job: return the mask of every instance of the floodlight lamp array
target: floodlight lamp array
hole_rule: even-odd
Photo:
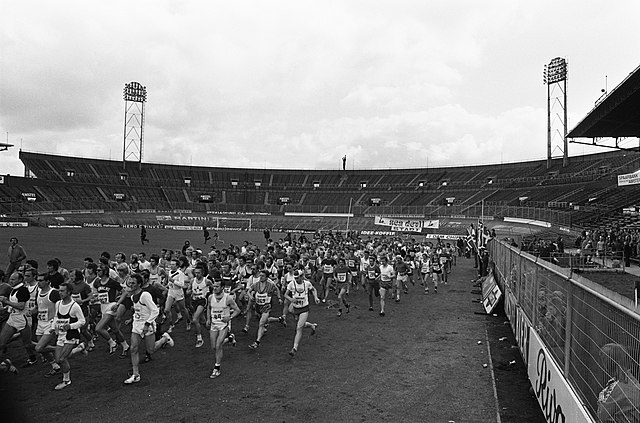
[[[549,85],[560,82],[566,80],[567,74],[567,61],[563,58],[557,57],[553,59],[549,64],[544,66],[543,76],[543,80],[544,84]]]
[[[123,96],[125,101],[138,102],[142,103],[146,102],[147,98],[147,92],[146,87],[137,82],[129,82],[131,83],[126,83],[123,92]]]

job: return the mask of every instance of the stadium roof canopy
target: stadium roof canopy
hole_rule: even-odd
[[[640,137],[640,65],[598,104],[587,115],[581,122],[567,134],[567,138],[594,138],[593,145],[597,145],[595,139],[609,137],[617,138],[632,137]]]

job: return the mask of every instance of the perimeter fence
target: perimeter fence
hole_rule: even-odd
[[[494,238],[487,244],[495,267],[495,276],[505,296],[505,301],[512,301],[526,317],[527,323],[539,336],[566,380],[597,422],[598,395],[613,375],[603,365],[601,354],[602,347],[612,343],[622,345],[628,353],[627,362],[618,364],[631,370],[637,380],[640,375],[640,311],[631,299],[620,295],[575,273],[570,269],[562,268],[512,247]],[[636,421],[640,421],[640,404],[634,403],[631,412]],[[515,332],[515,322],[511,322]]]

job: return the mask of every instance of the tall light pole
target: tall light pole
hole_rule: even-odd
[[[145,108],[147,97],[146,87],[137,82],[126,83],[123,92],[123,96],[125,103],[124,128],[123,151],[123,168],[125,168],[127,160],[137,162],[141,165],[143,154],[143,139]]]
[[[562,134],[563,142],[562,146],[563,158],[563,167],[568,166],[568,154],[567,127],[567,63],[564,58],[556,57],[548,64],[544,66],[543,79],[544,83],[547,87],[547,168],[551,168],[552,150],[552,121],[551,117],[553,105],[559,104],[563,111],[563,116],[558,116],[562,121],[563,130]],[[552,104],[552,95],[557,87],[562,93],[562,99],[558,96],[553,98]]]

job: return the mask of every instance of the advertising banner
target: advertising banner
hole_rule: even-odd
[[[574,423],[587,422],[593,422],[584,405],[571,388],[534,329],[530,328],[529,358],[528,373],[533,389],[547,422],[570,422]]]
[[[374,216],[374,224],[378,225],[387,226],[391,226],[393,230],[402,231],[411,231],[420,232],[424,228],[439,229],[439,220],[417,220],[407,219],[391,218],[380,216]]]
[[[502,293],[495,280],[492,272],[482,281],[482,303],[487,314],[491,314],[496,306],[499,300],[502,296]]]
[[[633,173],[618,175],[618,186],[622,186],[640,184],[640,170],[637,171]]]

